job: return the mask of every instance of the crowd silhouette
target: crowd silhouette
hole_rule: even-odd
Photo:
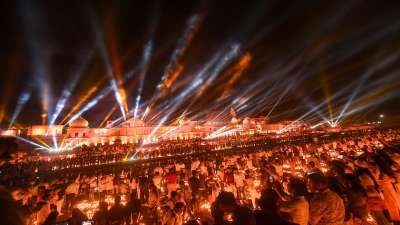
[[[1,181],[11,193],[13,201],[4,190],[1,198],[16,215],[13,224],[115,224],[165,224],[172,225],[195,224],[274,224],[287,225],[292,224],[307,225],[366,224],[391,224],[400,222],[400,153],[398,148],[400,137],[400,130],[390,129],[314,135],[310,133],[276,139],[266,136],[233,137],[210,140],[170,141],[135,149],[133,145],[84,146],[67,153],[54,156],[36,155],[1,165]],[[137,156],[133,162],[124,161],[128,154]]]

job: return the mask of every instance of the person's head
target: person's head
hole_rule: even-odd
[[[175,213],[180,214],[178,215],[182,215],[184,211],[184,205],[185,207],[184,203],[180,202],[176,202],[178,203],[175,203],[174,208]]]
[[[221,192],[218,196],[216,200],[216,202],[219,207],[222,211],[230,213],[233,212],[237,204],[234,196],[233,193],[229,192]]]
[[[291,193],[295,196],[303,196],[307,195],[307,188],[305,183],[302,179],[291,177],[288,186],[290,194]]]
[[[176,191],[171,191],[170,196],[172,201],[173,200],[177,200],[179,196],[178,197],[178,192]]]
[[[329,186],[328,187],[328,182],[325,176],[321,174],[317,173],[315,173],[308,176],[308,186],[311,192],[321,192],[327,190]]]
[[[50,210],[53,211],[57,211],[57,206],[55,204],[51,204],[50,206]]]
[[[277,193],[272,189],[265,189],[261,194],[261,196],[258,202],[259,205],[262,210],[269,210],[276,211],[277,209],[277,202],[279,199],[279,197]]]

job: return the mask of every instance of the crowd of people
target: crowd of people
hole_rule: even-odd
[[[72,151],[54,152],[47,153],[38,151],[20,154],[18,154],[8,163],[0,165],[0,170],[3,174],[0,180],[10,186],[14,185],[19,186],[24,183],[32,177],[40,174],[47,175],[52,171],[69,170],[76,168],[103,166],[128,161],[133,159],[137,162],[150,161],[148,162],[163,161],[184,156],[189,157],[194,156],[232,152],[247,150],[250,152],[257,150],[269,149],[273,147],[285,145],[292,142],[299,143],[306,143],[313,142],[313,137],[307,134],[276,138],[266,135],[257,135],[235,136],[216,138],[211,140],[197,139],[186,140],[164,141],[155,144],[145,145],[115,142],[114,144],[84,145],[77,147]],[[326,140],[337,138],[338,134],[320,135],[312,135]],[[351,133],[346,135],[357,136],[363,133]],[[343,138],[343,133],[338,135]]]
[[[170,158],[173,159],[184,156],[197,156],[207,154],[214,154],[225,151],[246,149],[251,150],[266,149],[275,146],[285,144],[289,142],[312,141],[309,136],[305,135],[293,137],[286,139],[273,140],[268,136],[252,136],[231,137],[227,137],[210,140],[196,139],[180,141],[163,141],[156,144],[144,145],[127,143],[125,144],[119,143],[99,145],[81,146],[77,147],[72,151],[57,152],[56,154],[52,153],[31,152],[28,154],[20,154],[8,163],[0,166],[3,175],[0,179],[3,183],[9,183],[10,186],[26,183],[31,177],[41,174],[47,175],[51,172],[63,170],[70,170],[76,168],[103,166],[123,162],[133,158],[135,162],[142,161],[147,161],[151,162],[158,161],[164,161]]]
[[[35,173],[36,167],[30,167],[35,163],[40,165],[47,161],[33,160],[23,166],[19,163],[3,166],[2,178],[16,203],[15,209],[19,209],[18,219],[29,225],[54,224],[161,224],[173,225],[194,224],[253,224],[306,225],[373,224],[386,225],[400,222],[400,151],[397,147],[400,140],[400,130],[374,130],[342,134],[313,136],[309,133],[296,138],[290,137],[273,140],[269,137],[248,137],[212,140],[206,143],[200,140],[167,142],[148,147],[147,151],[139,150],[136,154],[139,158],[148,160],[138,164],[128,164],[121,167],[111,166],[107,167],[101,166],[95,169],[85,169],[85,163],[93,163],[92,159],[75,157],[68,158],[68,153],[48,168],[60,167],[65,168],[46,176],[42,174],[33,177],[31,173],[10,183],[9,173],[13,170],[22,168],[27,165]],[[117,148],[112,153],[104,154],[105,150],[100,147],[86,147],[76,150],[75,154],[85,154],[89,158],[96,154],[95,163],[102,156],[111,162],[123,161],[130,148],[122,149],[115,146],[108,146],[105,148]],[[71,170],[72,165],[80,165],[82,170]],[[3,197],[0,201],[10,202],[13,200]],[[111,159],[112,154],[120,157]],[[168,160],[154,160],[168,157]],[[40,169],[48,172],[52,170]],[[78,164],[74,160],[80,160]]]

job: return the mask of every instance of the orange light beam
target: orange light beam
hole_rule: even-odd
[[[79,101],[75,104],[67,115],[61,120],[61,124],[64,124],[67,119],[72,116],[75,112],[79,110],[86,101],[98,90],[98,86],[99,86],[101,82],[100,80],[97,84],[90,89],[89,90],[83,97],[79,99]]]
[[[100,128],[104,126],[102,125],[104,125],[106,121],[108,121],[111,116],[115,111],[117,109],[117,105],[114,105],[107,115],[105,116],[103,120],[98,127]]]

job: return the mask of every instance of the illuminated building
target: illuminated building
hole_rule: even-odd
[[[63,125],[33,125],[27,128],[27,135],[30,136],[41,136],[62,135],[63,131]]]
[[[255,117],[257,118],[246,117],[242,119],[233,114],[230,123],[226,123],[217,121],[193,121],[185,119],[181,119],[171,124],[167,125],[148,124],[137,118],[131,118],[122,122],[112,121],[108,121],[106,126],[102,128],[91,128],[88,121],[81,117],[75,120],[66,126],[62,125],[33,125],[24,129],[27,137],[34,139],[39,139],[51,146],[55,142],[62,146],[62,149],[70,149],[76,146],[85,145],[99,145],[119,143],[125,144],[130,143],[152,143],[164,140],[185,140],[201,138],[209,138],[246,135],[263,134],[279,134],[289,132],[295,132],[309,130],[310,126],[303,121],[284,121],[277,123],[269,123],[267,117]],[[21,130],[13,128],[2,132],[2,136],[6,136],[21,135]]]
[[[20,130],[14,127],[12,127],[12,128],[5,130],[1,132],[1,136],[11,136],[20,135]]]
[[[160,126],[148,124],[144,123],[141,119],[133,118],[129,119],[113,127],[113,121],[108,122],[107,126],[103,128],[90,128],[88,121],[82,118],[79,118],[71,123],[66,130],[66,142],[71,144],[72,146],[84,144],[88,145],[92,144],[96,145],[101,144],[113,144],[118,141],[123,144],[128,143],[138,143],[142,141],[145,143],[150,142],[155,142],[161,140],[184,140],[204,137],[220,128],[218,125],[210,123],[203,123],[192,121],[186,121],[176,124]],[[156,134],[151,135],[154,129]]]

